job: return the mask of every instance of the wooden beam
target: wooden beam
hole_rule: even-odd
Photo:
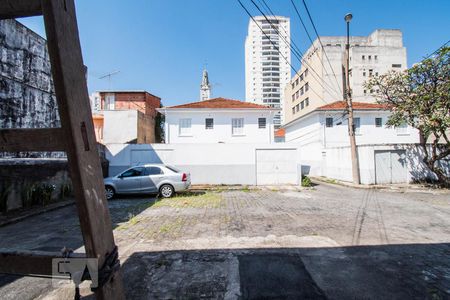
[[[63,258],[61,253],[37,251],[8,251],[4,252],[0,252],[0,273],[8,274],[27,275],[31,275],[52,276],[52,259],[57,258]],[[72,258],[85,258],[86,254],[73,253],[69,256]]]
[[[65,151],[65,144],[64,133],[61,128],[50,128],[30,129],[0,129],[0,151],[10,152],[31,151]]]
[[[76,203],[87,257],[98,257],[98,265],[102,266],[107,256],[115,250],[115,245],[108,205],[105,194],[99,154],[98,153],[85,75],[74,4],[74,0],[42,0],[42,6],[52,72],[61,123],[67,143],[67,156]],[[96,299],[124,299],[123,285],[120,272],[115,272],[107,283],[95,291]]]
[[[42,15],[41,0],[0,0],[0,19],[10,19],[22,17],[26,17]]]

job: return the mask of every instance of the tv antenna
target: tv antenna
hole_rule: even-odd
[[[109,90],[111,90],[111,77],[114,75],[116,75],[121,72],[118,70],[116,71],[114,71],[104,75],[100,77],[97,78],[99,79],[103,79],[108,78],[108,82]]]

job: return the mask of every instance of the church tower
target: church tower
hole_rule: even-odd
[[[204,69],[203,72],[202,78],[202,82],[200,88],[200,101],[202,101],[210,99],[211,93],[211,86],[209,82],[208,73],[206,69]]]

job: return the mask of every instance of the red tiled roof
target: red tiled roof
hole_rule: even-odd
[[[270,107],[249,102],[245,102],[236,100],[222,98],[216,98],[208,100],[190,103],[179,105],[167,107],[168,108],[208,108],[215,109],[213,108],[220,109],[270,109]]]
[[[281,128],[275,131],[275,137],[285,137],[285,129],[283,128]]]
[[[384,110],[388,109],[388,106],[384,104],[373,103],[353,102],[353,109],[356,110]],[[317,108],[317,110],[342,110],[346,109],[346,101],[337,101]]]

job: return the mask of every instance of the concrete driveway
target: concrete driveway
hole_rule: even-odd
[[[172,299],[176,298],[235,299],[283,298],[288,299],[311,298],[348,299],[393,299],[416,298],[445,299],[450,297],[450,195],[417,192],[403,193],[380,190],[367,190],[321,184],[313,190],[281,190],[275,189],[219,191],[156,201],[152,198],[130,198],[110,201],[110,209],[114,223],[116,240],[119,245],[127,296],[131,299]],[[65,246],[79,249],[82,244],[74,207],[67,207],[0,228],[0,247],[56,251]],[[0,293],[7,299],[31,299],[39,297],[48,299],[71,298],[73,291],[52,290],[47,279],[4,277],[0,278]]]

